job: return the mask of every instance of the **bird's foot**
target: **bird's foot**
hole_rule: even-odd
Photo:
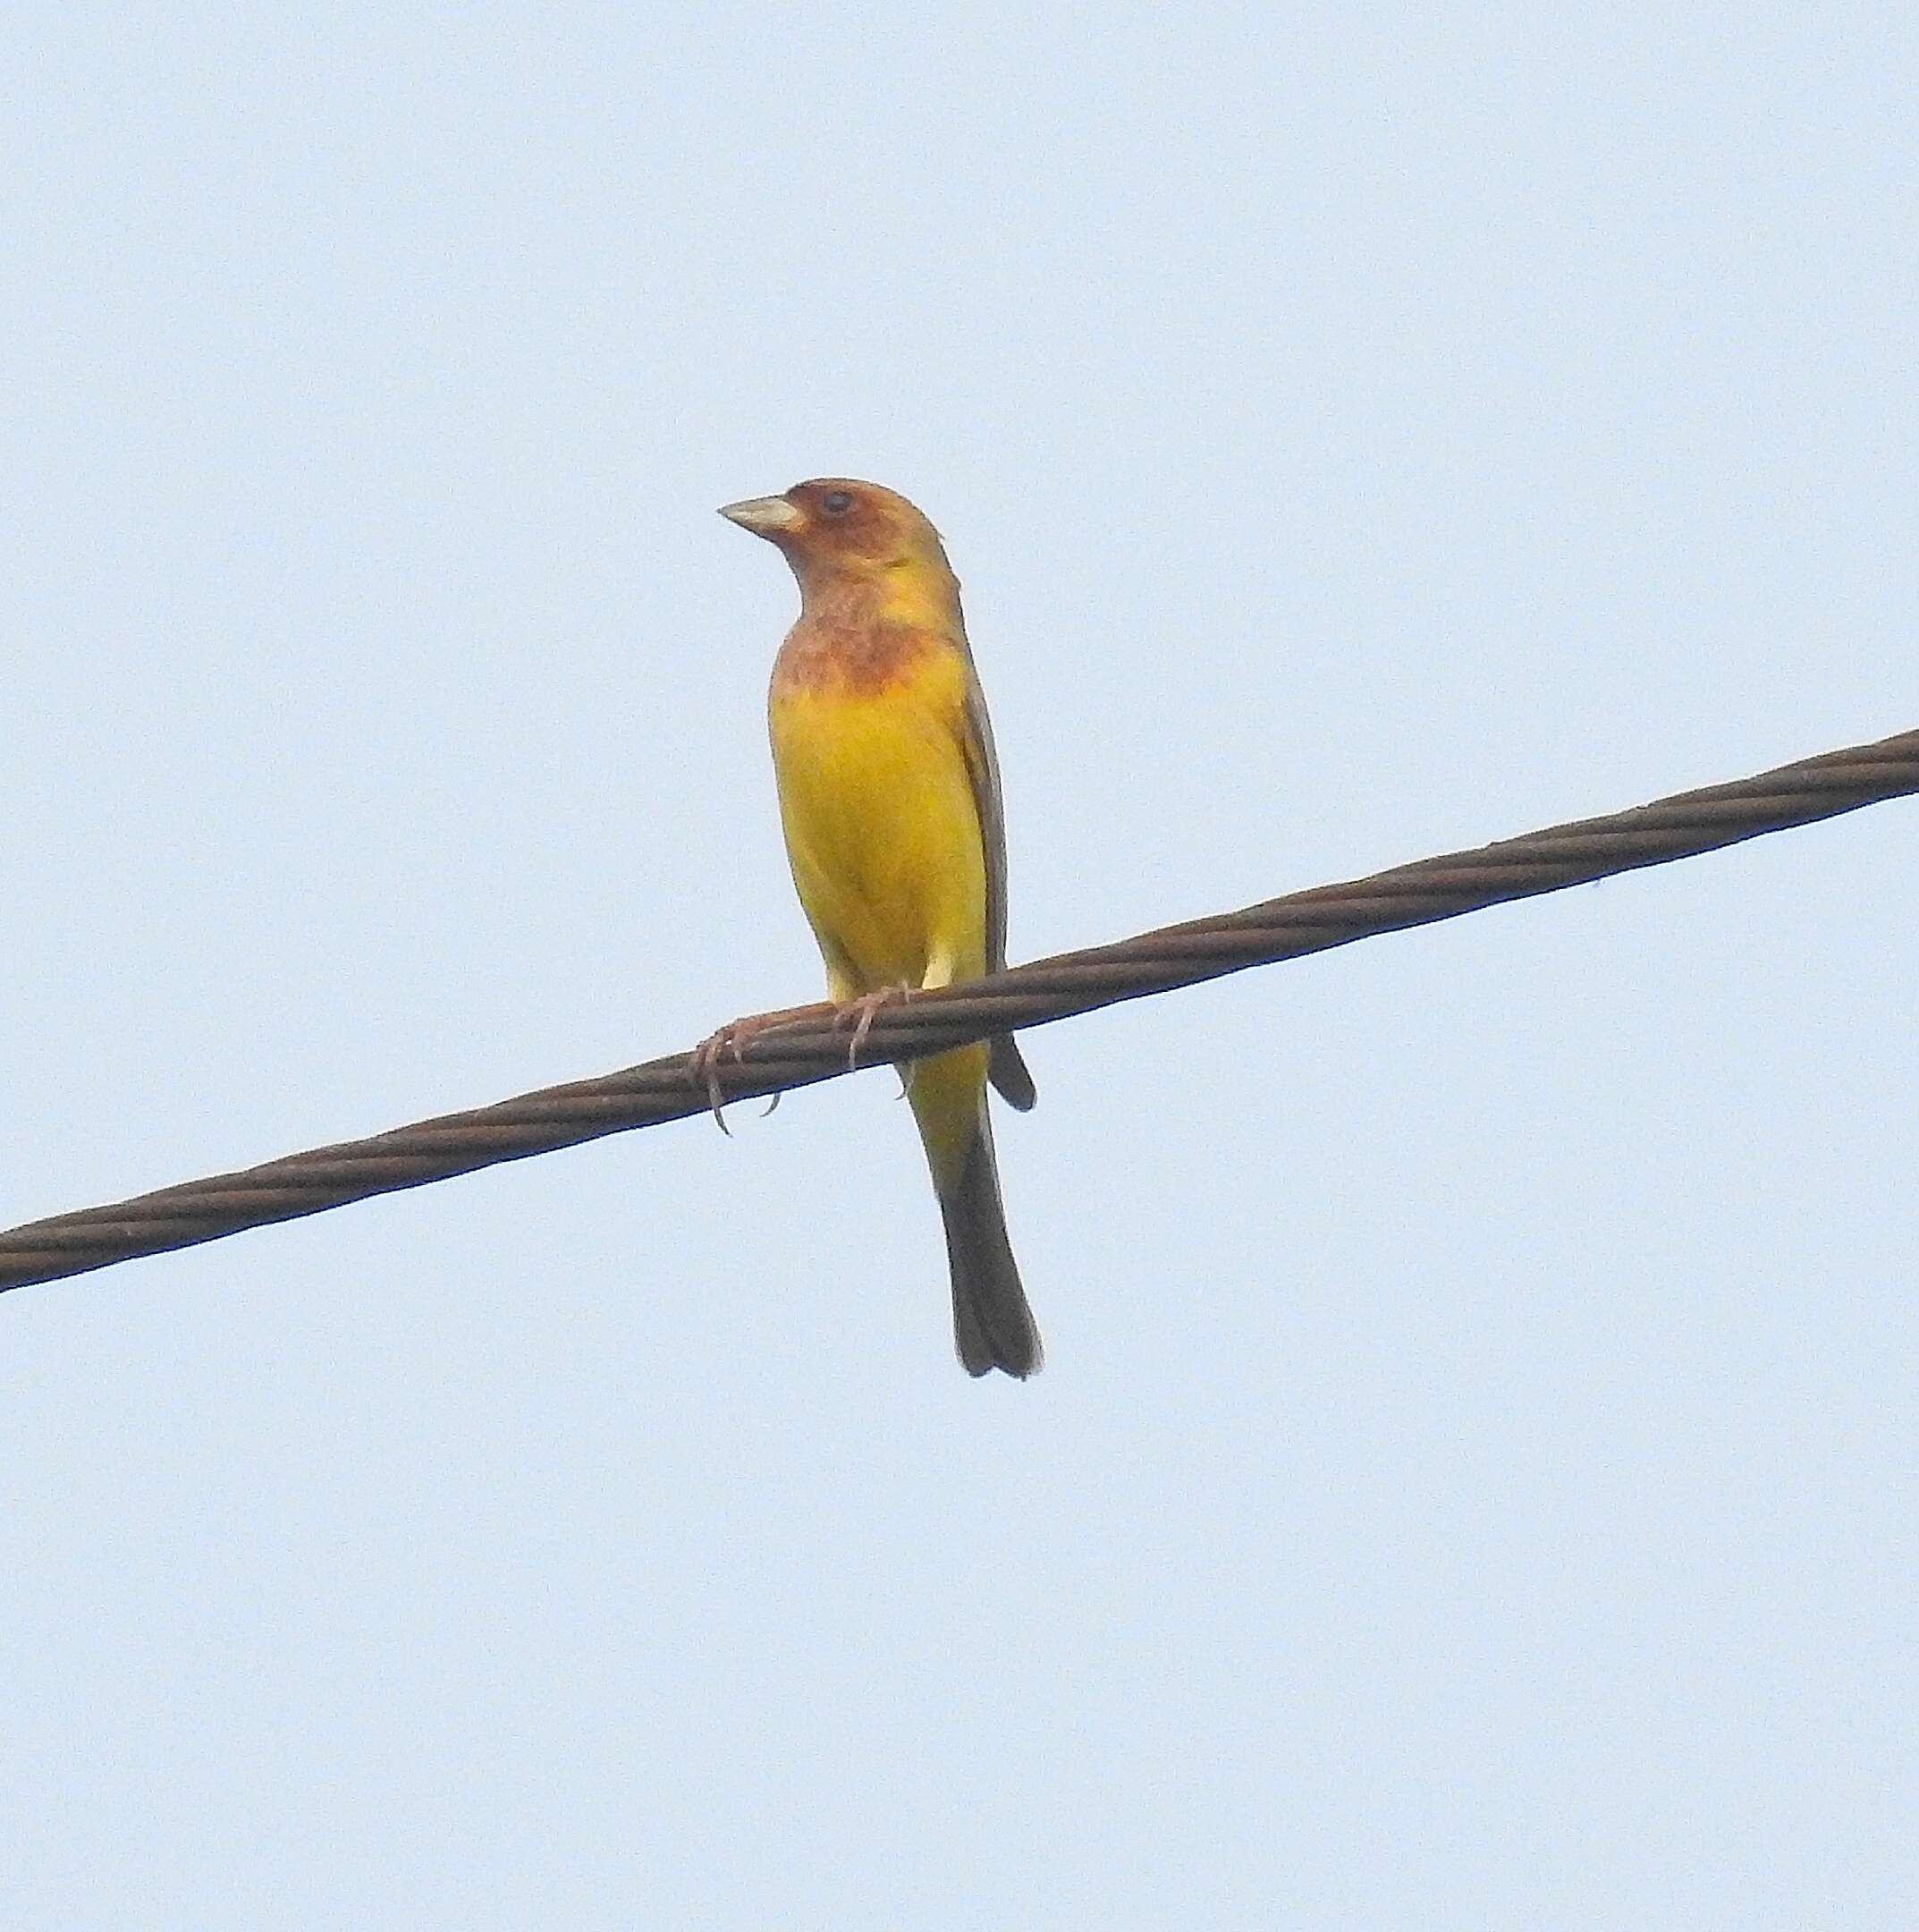
[[[833,1021],[835,1027],[850,1026],[853,1029],[848,1056],[849,1069],[857,1069],[860,1049],[879,1011],[886,1005],[899,1002],[909,989],[901,983],[878,987],[853,1000],[842,1004],[834,1010]]]
[[[689,1082],[705,1093],[715,1120],[723,1133],[731,1134],[724,1120],[720,1071],[723,1062],[744,1064],[746,1046],[758,1035],[830,1014],[835,1010],[822,1002],[740,1018],[719,1028],[695,1048],[688,1060]],[[780,1094],[774,1094],[765,1111],[769,1114],[778,1105]]]

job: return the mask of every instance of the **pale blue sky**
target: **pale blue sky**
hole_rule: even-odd
[[[962,577],[1007,780],[1015,958],[1083,944],[1919,725],[1917,30],[1910,8],[1628,9],[1584,27],[1560,8],[790,7],[67,8],[7,29],[2,564],[9,685],[0,772],[7,1223],[647,1058],[820,984],[779,847],[761,706],[791,585],[713,505],[838,470],[902,487],[941,524]],[[969,1383],[951,1360],[937,1216],[894,1081],[879,1072],[755,1111],[616,1140],[0,1301],[0,1918],[48,1927],[1896,1928],[1919,1898],[1914,957],[1919,809],[1905,805],[1028,1035],[1042,1106],[999,1131],[1010,1224],[1051,1357],[1036,1383]]]

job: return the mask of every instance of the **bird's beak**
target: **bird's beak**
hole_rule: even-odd
[[[783,496],[770,496],[736,502],[721,507],[718,513],[742,528],[769,539],[798,529],[805,521],[802,513]]]

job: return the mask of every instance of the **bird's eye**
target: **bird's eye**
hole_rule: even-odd
[[[851,493],[843,490],[835,490],[826,493],[821,500],[823,508],[826,513],[833,515],[844,514],[852,505]]]

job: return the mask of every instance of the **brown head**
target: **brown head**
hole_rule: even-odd
[[[948,586],[957,590],[939,535],[926,517],[904,496],[876,484],[852,479],[824,478],[799,483],[780,495],[723,505],[721,515],[774,544],[784,554],[800,585],[803,597],[851,583],[870,583],[886,595],[896,589],[909,595]]]

